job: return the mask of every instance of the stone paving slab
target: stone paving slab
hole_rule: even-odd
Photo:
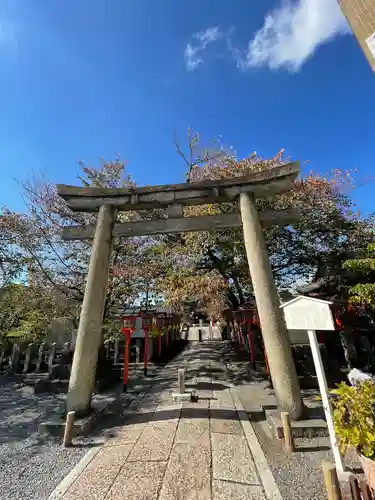
[[[207,437],[209,430],[209,420],[206,418],[181,418],[178,426],[177,431],[175,438],[176,443],[188,443],[193,440],[198,441]]]
[[[105,500],[136,500],[157,500],[159,491],[162,483],[167,464],[167,462],[127,462],[121,469],[106,497]]]
[[[212,359],[220,360],[221,352],[215,345],[198,344],[187,349],[187,359],[181,353],[180,361],[167,371],[177,376],[177,368],[186,363],[186,384],[196,383],[197,401],[174,403],[171,397],[174,385],[160,387],[134,405],[121,415],[122,424],[112,430],[112,435],[63,496],[63,500],[95,499],[100,500],[247,500],[266,498],[250,448],[242,413],[238,409],[238,395],[232,392],[232,386],[219,377],[198,376],[196,371],[207,374],[213,365]],[[215,371],[219,374],[221,363],[217,361]],[[193,363],[195,370],[190,369]]]
[[[174,420],[160,421],[146,427],[139,440],[134,447],[134,448],[129,457],[129,461],[164,461],[168,460],[174,440],[174,436],[178,425],[178,419],[174,419]]]
[[[188,408],[192,409],[197,408],[203,409],[207,409],[207,418],[208,416],[208,411],[210,404],[210,399],[197,399],[199,400],[192,401],[188,401],[183,403],[183,411]]]
[[[218,480],[213,480],[212,485],[212,500],[265,500],[266,497],[264,495],[262,486],[252,486],[246,485],[230,482]]]
[[[96,456],[78,478],[67,491],[64,496],[64,500],[103,500],[133,447],[133,443],[120,446],[106,447],[102,448]]]
[[[173,448],[161,490],[159,500],[211,500],[211,457],[209,439],[209,434],[207,431],[198,441],[194,440],[189,443],[177,443]]]
[[[156,409],[154,415],[153,415],[151,420],[155,421],[158,420],[162,419],[167,420],[172,420],[180,417],[180,415],[182,407],[182,403],[175,403],[171,404],[159,405]]]
[[[147,422],[140,422],[131,424],[124,426],[117,431],[114,436],[109,439],[104,445],[105,447],[131,443],[136,443],[147,426]]]
[[[194,405],[183,407],[182,409],[180,418],[206,418],[208,422],[208,420],[210,416],[210,411],[208,407],[209,406],[204,406],[196,405],[192,404]]]
[[[230,388],[226,388],[222,390],[215,390],[214,393],[214,398],[210,403],[210,407],[212,408],[216,408],[225,409],[225,408],[234,410],[235,408],[230,392]]]
[[[219,434],[211,433],[212,448],[213,470],[213,478],[218,479],[253,485],[260,485],[256,470],[256,467],[252,457],[246,440],[244,436],[225,434]]]
[[[211,429],[213,433],[236,434],[242,435],[243,433],[242,426],[238,418],[237,412],[235,410],[221,409],[210,409],[211,417]]]

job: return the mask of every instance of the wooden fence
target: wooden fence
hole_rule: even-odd
[[[30,343],[26,345],[22,344],[14,343],[0,349],[0,371],[5,371],[11,374],[22,373],[26,374],[32,372],[38,373],[41,372],[46,372],[50,373],[55,362],[63,353],[69,353],[70,348],[70,344],[66,343],[62,350],[58,351],[55,343],[48,347],[44,343],[38,344]]]
[[[375,500],[375,493],[369,486],[366,479],[361,479],[354,475],[350,475],[348,484],[340,484],[335,466],[329,463],[323,463],[324,482],[328,500]]]
[[[52,367],[59,362],[62,356],[71,352],[71,343],[66,342],[62,348],[58,349],[56,343],[52,343],[49,347],[43,342],[39,344],[31,343],[27,344],[23,343],[14,343],[0,348],[0,372],[6,372],[10,374],[45,373],[51,373]],[[120,341],[105,342],[106,357],[112,360],[114,365],[121,361],[121,355],[123,348]],[[136,353],[132,351],[132,356],[136,359]]]
[[[56,343],[48,346],[43,342],[41,344],[31,343],[14,343],[0,348],[0,372],[6,372],[10,374],[45,373],[51,373],[52,367],[60,361],[62,355],[71,352],[71,342],[66,342],[62,349],[58,349]],[[104,346],[106,358],[111,360],[114,365],[123,363],[124,347],[125,342],[122,338],[112,341],[105,341]],[[144,355],[143,351],[144,347],[143,343],[138,344],[134,338],[130,351],[130,362],[141,363]],[[157,338],[151,338],[151,342],[154,344],[152,350],[156,358],[159,352]],[[164,336],[161,341],[163,354],[168,350],[168,342]]]

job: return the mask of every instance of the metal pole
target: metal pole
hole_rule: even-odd
[[[320,351],[315,331],[309,329],[308,334],[309,340],[312,353],[320,391],[328,429],[330,438],[332,452],[334,457],[336,468],[340,474],[344,471],[344,466],[337,442],[337,440],[334,425],[332,407],[329,397],[328,387]]]

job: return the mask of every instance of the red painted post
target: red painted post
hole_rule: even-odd
[[[147,376],[148,362],[148,354],[149,348],[148,350],[149,342],[149,335],[150,327],[151,329],[153,323],[153,319],[148,315],[146,314],[142,316],[142,327],[144,334],[144,340],[145,338],[144,345],[144,376]]]
[[[137,315],[131,314],[130,315],[126,315],[122,317],[123,325],[122,332],[124,333],[125,337],[124,363],[123,388],[123,392],[127,392],[127,387],[129,375],[129,346],[131,338],[132,333],[136,330],[136,321]]]
[[[169,328],[167,325],[166,330],[166,348],[168,352],[169,346]]]
[[[124,332],[126,341],[125,341],[124,362],[124,368],[123,387],[123,392],[127,392],[127,388],[129,375],[129,346],[131,338],[131,331],[128,330]]]
[[[248,320],[247,323],[247,329],[248,337],[249,349],[251,361],[252,365],[253,363],[253,367],[255,370],[255,356],[253,340],[252,331],[252,324],[251,320]]]
[[[148,362],[148,352],[149,334],[149,329],[147,328],[148,329],[144,329],[145,334],[144,353],[144,376],[147,376]]]

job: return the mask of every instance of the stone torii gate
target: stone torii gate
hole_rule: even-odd
[[[67,400],[67,411],[74,410],[78,416],[86,414],[90,411],[92,393],[94,387],[97,358],[101,342],[103,314],[111,252],[112,236],[136,236],[230,228],[243,226],[245,247],[270,370],[276,395],[281,408],[289,412],[292,418],[301,418],[303,409],[301,395],[287,332],[278,297],[262,229],[273,224],[289,224],[299,217],[296,209],[258,212],[255,203],[257,197],[274,195],[291,189],[300,169],[297,162],[244,176],[230,179],[183,184],[132,188],[115,188],[81,187],[58,185],[57,192],[72,210],[80,212],[98,212],[96,227],[69,227],[64,229],[63,238],[68,240],[93,239],[92,251],[85,291],[81,312]],[[232,202],[239,199],[239,212],[211,216],[183,217],[183,206]],[[120,223],[116,222],[117,211],[135,211],[156,208],[167,209],[168,219]]]

